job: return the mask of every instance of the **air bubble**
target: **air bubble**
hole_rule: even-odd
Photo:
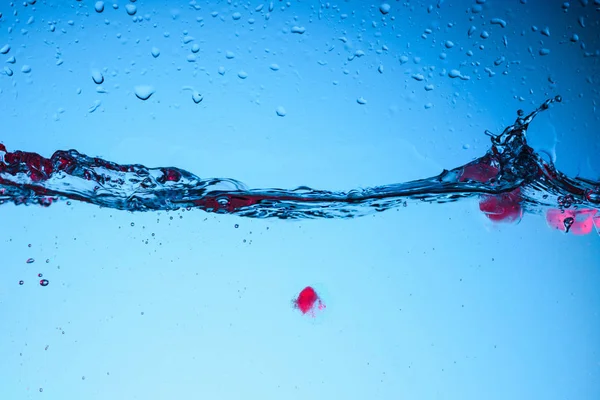
[[[36,261],[32,258],[28,258],[26,261],[27,264],[31,264],[35,262]]]
[[[95,11],[99,13],[102,13],[104,10],[104,2],[102,1],[97,1],[95,4]]]
[[[44,286],[48,286],[49,282],[47,279],[41,279],[39,282],[41,286],[46,287]]]
[[[564,225],[566,233],[568,233],[570,229],[574,222],[574,218],[572,217],[568,217],[564,219]]]
[[[139,85],[134,88],[134,89],[136,97],[137,97],[142,100],[146,100],[148,99],[154,94],[155,90],[152,86],[148,85]]]
[[[24,283],[23,279],[22,281],[21,279],[19,282],[19,285],[23,285]]]
[[[287,113],[284,107],[282,106],[278,106],[276,109],[276,114],[281,117],[284,117]]]

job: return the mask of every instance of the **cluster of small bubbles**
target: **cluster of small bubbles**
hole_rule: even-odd
[[[557,200],[558,204],[561,208],[570,208],[572,205],[574,201],[574,199],[572,195],[567,195],[563,196],[559,196]]]
[[[41,279],[40,282],[39,282],[41,286],[44,286],[42,287],[48,286],[49,282],[47,279]]]

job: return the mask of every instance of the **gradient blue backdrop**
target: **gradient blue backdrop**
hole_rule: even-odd
[[[519,225],[493,225],[479,212],[476,200],[444,205],[411,204],[402,209],[353,220],[302,221],[252,220],[193,211],[133,214],[81,204],[57,204],[47,208],[3,205],[0,209],[0,399],[421,399],[568,399],[600,399],[600,243],[598,235],[572,236],[548,228],[542,215],[527,215]],[[331,190],[346,190],[428,177],[483,155],[490,145],[484,129],[499,132],[515,119],[517,109],[532,110],[549,97],[562,94],[564,101],[538,117],[530,128],[530,144],[547,154],[563,172],[598,180],[600,176],[599,99],[599,1],[564,2],[555,0],[389,1],[389,13],[382,14],[380,4],[363,1],[124,1],[106,2],[100,14],[92,1],[27,0],[0,4],[0,46],[10,46],[0,57],[1,142],[10,150],[34,151],[48,157],[58,149],[71,149],[121,163],[182,167],[202,177],[233,177],[251,186],[292,188],[302,185]],[[328,307],[313,320],[291,308],[291,300],[307,285],[314,285]],[[145,102],[135,97],[137,85],[151,85],[156,92]],[[93,70],[104,74],[101,86],[92,80]],[[51,282],[46,288],[37,284],[39,272]],[[191,98],[195,90],[204,98],[198,105]],[[456,68],[466,79],[448,77]],[[127,4],[137,7],[133,16],[127,12]],[[501,17],[506,27],[490,22]]]

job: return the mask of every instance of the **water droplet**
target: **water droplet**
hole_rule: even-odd
[[[134,87],[135,94],[138,98],[142,100],[146,100],[148,99],[154,94],[155,90],[152,86],[148,85],[139,85]]]
[[[1,49],[0,47],[0,54],[7,54],[10,50],[11,48],[9,44],[4,45]]]
[[[425,109],[429,109],[433,107],[433,104],[431,103],[426,103],[424,106]]]
[[[137,11],[137,7],[135,5],[131,4],[127,4],[125,7],[127,14],[131,16],[135,15]]]
[[[550,50],[546,48],[543,48],[539,50],[540,57],[541,56],[545,56],[549,54],[550,54]]]
[[[281,117],[284,117],[286,115],[286,111],[284,107],[282,106],[278,106],[276,109],[276,114]]]
[[[49,282],[47,279],[41,279],[39,282],[41,286],[48,286]]]
[[[239,20],[241,17],[241,13],[237,12],[234,12],[232,15],[232,19],[235,20]]]
[[[26,261],[27,264],[30,264],[34,262],[35,260],[32,258],[28,258]]]
[[[384,70],[384,66],[383,65],[379,65],[378,68],[378,72],[382,74]]]
[[[480,35],[480,36],[482,39],[486,39],[489,38],[489,33],[487,31],[483,31]]]
[[[453,69],[447,75],[451,78],[457,78],[461,76],[461,74],[459,70]]]
[[[367,100],[362,97],[360,97],[357,99],[357,103],[361,105],[363,105],[367,103]]]
[[[379,8],[380,12],[384,15],[388,14],[390,12],[391,6],[387,3],[382,3]]]
[[[399,60],[401,64],[403,64],[407,63],[409,59],[408,57],[409,56],[403,55],[399,57]]]
[[[280,67],[279,66],[278,64],[274,63],[270,65],[269,68],[274,71],[278,71]]]
[[[21,279],[19,282],[19,285],[23,285],[24,283],[23,279],[22,281]]]
[[[427,84],[429,85],[425,85],[425,87],[424,87],[426,91],[429,91],[434,90],[434,85],[432,84]]]
[[[151,53],[154,58],[157,58],[160,54],[160,49],[156,47],[152,47],[151,52]]]
[[[226,56],[227,59],[233,59],[235,57],[235,53],[231,51],[227,51],[225,56]]]
[[[471,26],[468,31],[468,35],[469,37],[473,35],[472,34],[476,31],[476,27],[475,26]]]
[[[574,43],[579,41],[579,36],[576,34],[572,34],[571,38],[570,39],[571,42],[575,42]]]
[[[197,92],[193,92],[192,97],[193,100],[195,104],[199,104],[203,100],[203,96],[199,93]]]
[[[197,53],[199,50],[200,49],[198,44],[193,44],[191,48],[191,50],[193,53]]]
[[[6,61],[6,63],[8,63],[15,64],[16,62],[16,58],[13,56],[9,57]]]
[[[507,24],[506,21],[500,18],[494,18],[491,20],[491,24],[494,24],[499,25],[503,28],[505,28]]]
[[[25,73],[29,73],[31,72],[31,68],[30,66],[25,64],[25,65],[22,66],[21,71],[21,72]]]
[[[221,65],[218,69],[218,73],[221,75],[224,75],[225,73],[225,68],[222,66]]]
[[[13,74],[13,73],[12,69],[6,66],[5,66],[3,70],[4,70],[4,73],[8,76],[12,76]]]
[[[292,33],[301,34],[305,33],[305,27],[293,26],[291,29],[291,31]]]
[[[102,1],[97,1],[95,4],[95,11],[99,13],[102,13],[104,10],[104,2]]]
[[[99,85],[103,83],[104,82],[104,78],[102,73],[99,70],[95,69],[93,70],[92,71],[92,78],[95,84]]]
[[[241,79],[246,79],[248,76],[248,74],[244,71],[243,70],[238,72],[238,77]]]
[[[454,43],[453,42],[448,40],[449,41],[446,41],[444,45],[445,45],[445,47],[449,49],[450,48],[454,47]]]
[[[414,74],[413,73],[412,78],[418,81],[422,81],[426,78],[421,74]]]

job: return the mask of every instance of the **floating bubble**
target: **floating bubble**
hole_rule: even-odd
[[[155,90],[152,86],[148,85],[139,85],[134,87],[135,96],[142,100],[146,100],[148,99],[154,94]]]
[[[99,85],[103,83],[104,82],[104,78],[102,73],[99,70],[95,69],[93,70],[92,71],[92,78],[95,84]]]
[[[151,52],[152,56],[155,58],[159,57],[160,53],[160,49],[156,47],[152,47]]]
[[[97,1],[95,4],[95,11],[99,13],[102,13],[104,10],[104,2],[102,1]]]
[[[286,115],[286,111],[284,107],[282,106],[278,106],[276,109],[276,114],[281,117],[284,117]]]
[[[48,286],[49,282],[47,279],[41,279],[39,282],[41,286]]]
[[[125,7],[127,14],[131,16],[135,15],[137,11],[137,7],[135,5],[131,4],[127,4]]]
[[[380,12],[384,15],[388,14],[390,12],[391,6],[387,3],[382,3],[379,8]]]

